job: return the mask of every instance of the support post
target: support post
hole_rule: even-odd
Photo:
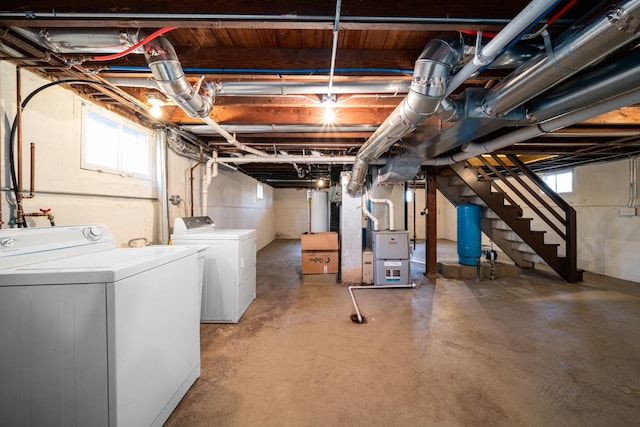
[[[426,239],[426,275],[431,280],[435,279],[437,272],[437,226],[436,183],[437,169],[434,167],[427,167],[426,174],[426,186],[425,186],[427,205],[427,211],[426,220],[427,224]]]

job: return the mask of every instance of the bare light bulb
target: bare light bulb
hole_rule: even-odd
[[[150,111],[151,115],[156,118],[160,118],[162,115],[162,110],[158,104],[155,103],[151,105]]]

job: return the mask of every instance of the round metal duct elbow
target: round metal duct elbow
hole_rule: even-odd
[[[160,90],[171,99],[179,106],[191,117],[196,118],[204,118],[208,116],[213,106],[213,101],[212,97],[199,94],[191,85],[185,76],[183,70],[173,47],[165,37],[158,37],[144,45],[144,50],[145,58],[148,64]]]
[[[364,184],[369,164],[369,162],[363,159],[357,158],[354,162],[351,179],[347,185],[347,190],[349,194],[354,195],[361,191],[361,189]]]

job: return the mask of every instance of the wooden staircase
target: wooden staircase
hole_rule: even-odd
[[[511,155],[505,157],[491,156],[475,158],[481,165],[473,168],[467,161],[440,168],[437,179],[438,189],[456,206],[462,203],[473,203],[483,206],[481,226],[483,232],[508,256],[521,268],[531,268],[537,263],[545,263],[566,281],[572,283],[582,280],[582,271],[576,268],[576,211],[545,184],[540,178],[515,156]],[[523,217],[524,209],[531,213],[533,217]],[[534,222],[536,227],[544,230],[533,230]]]

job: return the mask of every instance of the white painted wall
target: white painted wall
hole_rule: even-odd
[[[59,85],[45,90],[33,97],[23,112],[23,185],[27,190],[29,183],[29,143],[36,143],[36,165],[35,172],[36,198],[24,199],[24,212],[37,212],[40,208],[52,210],[57,225],[104,223],[110,227],[119,245],[126,245],[129,240],[143,237],[152,242],[156,237],[156,192],[154,179],[145,180],[81,169],[81,99]],[[6,62],[0,62],[0,104],[2,108],[1,126],[3,163],[2,184],[2,218],[8,224],[15,213],[6,199],[9,172],[6,152],[11,123],[15,117],[16,103],[15,67]],[[47,81],[27,71],[22,71],[22,99]],[[28,219],[28,226],[49,226],[47,218]]]
[[[275,239],[274,189],[263,183],[263,200],[257,200],[257,187],[258,181],[238,171],[229,171],[220,167],[218,176],[214,178],[208,190],[207,213],[214,221],[217,228],[232,229],[256,229],[258,251]]]
[[[574,171],[574,193],[560,195],[576,210],[577,222],[577,262],[578,268],[591,272],[625,280],[640,282],[640,266],[638,262],[640,251],[640,216],[625,217],[618,214],[619,209],[627,206],[629,195],[629,160],[577,167]],[[442,237],[456,241],[456,207],[445,201],[445,233]],[[538,220],[534,220],[532,230],[547,230],[550,228]],[[524,209],[523,217],[537,216],[529,209]],[[552,233],[548,233],[547,242],[557,242]],[[565,249],[559,248],[560,254]]]
[[[276,237],[281,238],[298,238],[309,229],[308,218],[307,189],[274,189],[275,225]]]
[[[574,184],[574,193],[562,196],[576,210],[578,235],[578,267],[593,272],[640,283],[640,216],[619,216],[618,210],[627,206],[629,195],[629,160],[581,167],[575,169]]]
[[[55,86],[41,92],[30,101],[23,113],[23,156],[24,160],[23,184],[27,189],[29,182],[29,142],[36,142],[36,198],[23,201],[25,212],[37,211],[41,208],[51,208],[57,225],[104,223],[112,230],[119,245],[125,246],[132,239],[145,238],[151,242],[158,242],[158,212],[155,161],[152,166],[151,179],[145,180],[81,169],[81,107],[83,100],[61,86]],[[264,184],[264,199],[259,201],[256,197],[256,180],[241,173],[222,169],[209,188],[208,213],[220,228],[251,228],[257,230],[257,246],[261,249],[275,238],[273,199],[273,188]],[[16,99],[15,67],[5,62],[0,62],[0,125],[2,156],[2,219],[8,223],[14,212],[6,198],[8,187],[8,163],[6,152],[10,123],[14,120]],[[179,206],[169,205],[169,226],[177,216],[191,216],[189,170],[196,162],[167,149],[168,195],[180,195],[184,201]],[[49,82],[27,71],[22,72],[22,99],[34,89]],[[194,215],[200,215],[203,166],[194,170]],[[29,226],[49,226],[46,217],[28,221]]]

